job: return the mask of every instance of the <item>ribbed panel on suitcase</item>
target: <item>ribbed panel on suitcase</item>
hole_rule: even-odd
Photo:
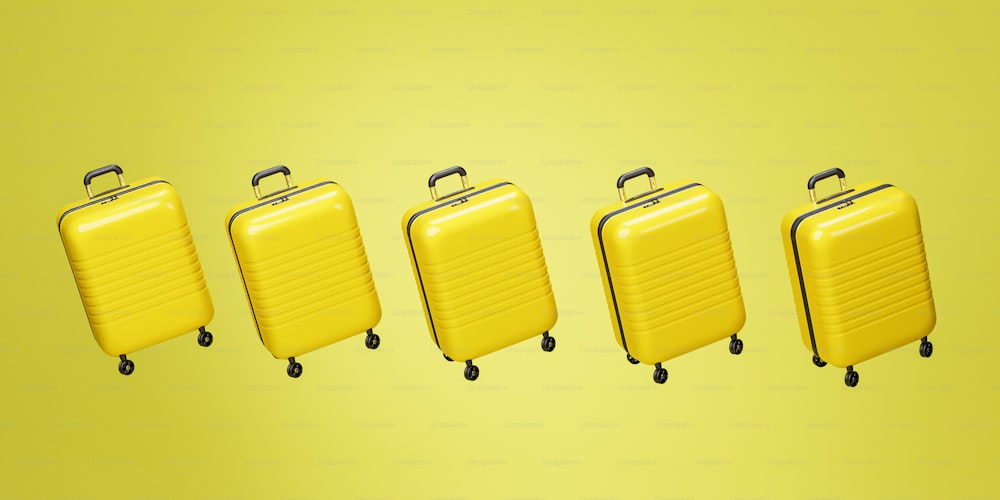
[[[163,232],[155,236],[139,240],[93,258],[70,261],[84,303],[91,321],[95,325],[111,323],[150,313],[154,310],[167,307],[173,302],[204,291],[206,284],[187,224]]]
[[[739,298],[741,294],[728,232],[726,231],[715,236],[645,261],[629,265],[609,264],[614,282],[617,303],[621,312],[621,318],[628,331],[640,333],[645,330],[661,329],[674,323],[724,306]]]
[[[803,262],[803,273],[814,289],[808,298],[813,324],[829,334],[847,333],[875,322],[884,321],[908,310],[927,305],[933,300],[921,233],[917,233],[856,258],[843,261],[829,267],[812,267]]]
[[[257,261],[241,260],[241,268],[254,308],[257,321],[263,326],[278,326],[317,315],[328,315],[343,304],[372,293],[375,287],[371,276],[358,225],[345,231],[327,236],[289,251]]]
[[[473,327],[476,323],[505,312],[512,308],[548,299],[552,294],[542,250],[537,231],[533,229],[497,244],[490,244],[460,257],[443,262],[421,262],[421,275],[434,323],[439,328]]]

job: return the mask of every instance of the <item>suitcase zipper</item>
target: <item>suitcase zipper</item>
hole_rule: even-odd
[[[502,182],[462,196],[459,200],[448,200],[438,204],[419,211],[413,214],[407,223],[406,230],[406,234],[414,265],[421,291],[429,323],[431,327],[434,340],[439,349],[441,347],[437,336],[427,297],[414,248],[412,241],[411,230],[412,225],[419,216],[437,209],[445,207],[451,207],[468,202],[468,198],[487,192],[494,189],[513,184],[509,182]],[[467,191],[469,189],[446,195],[438,200],[460,193]]]
[[[275,199],[270,199],[245,208],[238,211],[232,215],[227,226],[227,230],[239,272],[250,307],[255,326],[258,332],[258,336],[263,345],[263,339],[260,330],[260,326],[257,321],[252,301],[250,299],[249,293],[232,236],[231,227],[237,216],[260,207],[275,205],[286,201],[293,196],[328,184],[337,185],[334,181],[324,181],[317,184],[289,193],[283,193],[279,199],[282,201],[275,202]],[[266,198],[271,195],[263,197]]]
[[[846,208],[854,204],[854,200],[887,188],[894,187],[890,184],[884,184],[841,200],[839,203],[827,205],[805,213],[796,218],[791,227],[790,234],[793,251],[802,300],[813,352],[817,357],[821,358],[817,346],[809,307],[806,292],[796,237],[796,232],[800,224],[807,218],[813,215],[835,208],[839,210]],[[818,203],[832,199],[828,197]]]
[[[91,200],[88,202],[78,206],[69,209],[61,214],[57,222],[57,229],[61,228],[61,221],[70,213],[95,204],[105,204],[117,200],[119,196],[131,192],[159,183],[163,183],[170,184],[163,180],[157,180],[151,182],[130,188],[121,191],[115,190],[111,190],[115,193],[113,195]]]
[[[599,223],[597,229],[600,248],[613,304],[615,309],[615,313],[622,344],[628,355],[628,349],[625,337],[617,300],[615,294],[610,271],[603,240],[603,228],[606,223],[611,217],[635,208],[647,208],[659,203],[661,199],[695,187],[702,186],[698,183],[692,183],[667,192],[650,199],[616,210],[605,215]],[[641,197],[649,193],[644,193]]]

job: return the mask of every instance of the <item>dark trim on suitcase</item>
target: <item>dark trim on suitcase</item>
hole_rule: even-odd
[[[841,206],[846,203],[893,186],[890,184],[884,184],[855,195],[842,199],[838,203],[834,203],[824,206],[805,213],[797,217],[793,223],[790,230],[791,241],[801,295],[813,352],[818,357],[822,359],[818,351],[808,302],[796,237],[796,232],[800,224],[807,218],[813,215]],[[816,203],[821,203],[833,197],[828,197]]]
[[[413,264],[417,275],[417,279],[420,286],[427,315],[432,331],[433,337],[437,346],[441,347],[437,336],[426,293],[419,268],[418,262],[412,241],[411,230],[411,226],[419,216],[442,207],[450,206],[454,205],[454,200],[449,200],[419,211],[413,214],[407,223],[406,230],[406,234],[411,254],[413,258]],[[501,183],[490,186],[463,196],[463,198],[467,198],[490,191],[497,188],[513,184],[509,182],[501,182]],[[438,201],[468,190],[464,190],[444,196],[433,201]]]
[[[240,260],[236,251],[235,245],[232,238],[231,227],[237,216],[246,212],[262,207],[274,204],[274,199],[264,200],[272,195],[268,195],[261,198],[261,202],[246,208],[239,210],[232,215],[227,225],[227,231],[238,268],[251,311],[255,326],[259,338],[263,345],[263,340],[256,317],[254,309],[240,264]],[[288,198],[293,196],[328,184],[337,185],[337,183],[330,181],[324,181],[317,184],[300,189],[286,194],[282,194],[279,198]]]
[[[61,222],[68,214],[77,210],[96,204],[102,204],[116,198],[121,195],[128,193],[159,183],[170,184],[164,180],[155,180],[150,182],[133,187],[124,189],[120,188],[113,189],[97,195],[109,194],[111,195],[93,199],[88,202],[66,210],[66,211],[61,214],[57,222],[57,229],[61,228]]]
[[[625,337],[624,330],[613,286],[608,262],[603,240],[603,227],[610,218],[614,216],[635,208],[646,207],[648,202],[652,200],[658,200],[701,185],[698,183],[693,183],[675,189],[654,197],[644,199],[637,203],[625,207],[609,213],[602,217],[597,229],[601,254],[611,296],[615,311],[617,324],[623,347],[628,354],[628,349]],[[641,197],[659,190],[655,190],[640,196]]]

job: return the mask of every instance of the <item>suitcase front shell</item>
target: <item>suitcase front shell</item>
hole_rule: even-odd
[[[470,360],[547,332],[556,322],[557,312],[531,202],[524,192],[509,182],[494,179],[418,205],[406,212],[402,220],[402,227],[431,337],[447,357],[460,361]]]
[[[624,180],[641,175],[649,175],[651,186],[649,191],[626,200],[622,191],[622,202],[610,204],[597,211],[591,219],[591,232],[616,340],[632,358],[647,364],[656,364],[730,336],[734,354],[742,352],[742,341],[735,337],[745,323],[745,312],[723,205],[717,194],[699,184],[686,181],[655,188],[652,169],[644,168],[623,175],[618,182],[622,189]]]
[[[103,351],[112,356],[124,355],[198,329],[211,321],[214,310],[180,198],[172,186],[161,178],[147,178],[125,186],[120,167],[112,165],[90,173],[84,181],[89,191],[92,174],[118,172],[121,187],[68,205],[60,210],[57,225],[94,337]]]
[[[341,186],[327,179],[317,179],[293,187],[287,168],[280,166],[259,173],[255,180],[274,173],[286,172],[288,188],[236,207],[226,216],[226,227],[248,299],[254,323],[263,344],[277,358],[292,358],[374,328],[381,318],[381,309],[351,198]]]
[[[913,197],[897,187],[883,182],[866,182],[847,190],[840,168],[813,177],[820,179],[835,175],[842,179],[841,192],[821,200],[799,206],[787,213],[782,222],[781,229],[795,304],[803,343],[822,361],[841,367],[848,367],[927,336],[935,325],[936,317],[917,206]],[[816,180],[809,180],[811,193]]]

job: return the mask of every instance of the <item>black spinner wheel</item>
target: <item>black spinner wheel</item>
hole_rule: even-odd
[[[657,363],[653,373],[653,379],[655,383],[659,384],[663,384],[667,381],[668,377],[668,371],[662,367],[661,363]]]
[[[474,381],[478,378],[479,374],[479,368],[473,364],[471,360],[466,360],[466,367],[464,371],[464,375],[466,379],[470,381]]]
[[[303,368],[301,364],[295,361],[294,357],[288,359],[289,361],[286,371],[289,377],[294,378],[299,378],[303,372]]]

